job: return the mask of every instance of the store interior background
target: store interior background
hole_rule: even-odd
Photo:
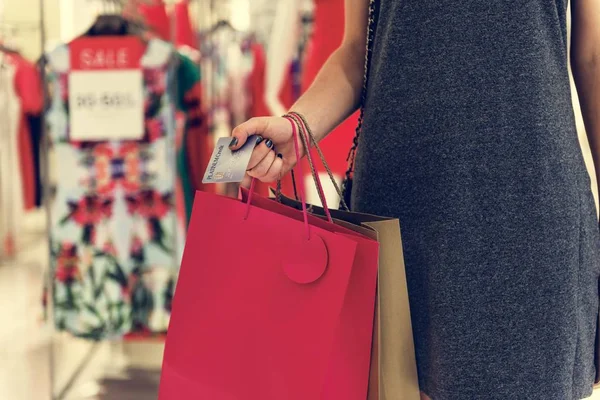
[[[58,333],[44,321],[44,310],[41,302],[44,273],[48,267],[48,249],[46,235],[46,216],[43,208],[27,214],[23,224],[26,246],[12,261],[0,260],[0,321],[0,380],[0,399],[21,400],[44,400],[53,398],[68,399],[145,399],[156,398],[163,347],[162,340],[90,342],[74,338],[66,333]],[[37,60],[43,52],[53,49],[57,44],[70,41],[90,26],[104,3],[94,0],[40,0],[0,0],[0,33],[29,60]],[[255,26],[265,26],[276,6],[277,0],[212,0],[213,8],[228,16],[232,24],[242,30],[251,30]],[[575,91],[573,91],[580,143],[593,183],[595,174]],[[213,19],[201,11],[209,8],[210,0],[192,0],[190,8],[195,24],[209,27]],[[44,10],[46,49],[42,49],[40,24],[41,4]],[[594,184],[594,196],[598,198]],[[600,399],[600,393],[592,397]]]

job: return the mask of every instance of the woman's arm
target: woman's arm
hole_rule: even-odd
[[[302,114],[307,120],[317,140],[321,140],[341,122],[356,110],[359,104],[362,87],[367,34],[369,0],[345,0],[345,33],[343,43],[329,58],[306,93],[298,100],[291,110]],[[249,175],[267,182],[273,181],[288,172],[297,162],[293,146],[291,127],[288,121],[280,117],[260,117],[251,119],[235,128],[232,133],[231,149],[238,150],[252,134],[260,135],[265,139],[254,149],[249,165]]]
[[[577,88],[587,135],[593,157],[597,178],[597,184],[600,188],[600,2],[596,0],[572,0],[572,28],[571,51],[571,65]]]
[[[323,138],[340,123],[356,110],[359,104],[364,74],[364,65],[368,20],[368,0],[345,0],[345,33],[343,43],[330,57],[324,65],[311,86],[303,96],[290,109],[305,115],[318,141]]]

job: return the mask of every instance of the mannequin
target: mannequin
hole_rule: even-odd
[[[272,115],[283,115],[291,104],[286,106],[280,97],[281,89],[289,78],[290,67],[294,57],[297,46],[299,22],[299,17],[301,9],[299,0],[279,0],[277,5],[275,18],[273,23],[271,35],[268,45],[267,52],[266,75],[265,100],[268,107]]]
[[[298,45],[300,18],[303,7],[302,3],[296,0],[279,0],[267,56],[266,102],[273,115],[283,115],[289,107],[281,103],[276,96],[278,89],[283,83],[286,71],[288,71]],[[307,90],[322,66],[342,42],[344,31],[344,0],[315,0],[314,32],[306,54],[303,68],[302,91]],[[324,155],[332,170],[335,178],[339,185],[343,178],[346,167],[346,154],[351,145],[357,123],[357,113],[337,127],[328,139],[321,143]],[[317,166],[329,208],[339,204],[339,197],[324,168],[317,162]],[[308,164],[305,159],[303,167],[307,198],[310,203],[320,205],[320,200],[310,172]]]
[[[255,33],[257,41],[262,44],[268,43],[271,33],[272,27],[275,17],[278,1],[270,0],[251,0],[250,17],[251,28],[250,30]]]

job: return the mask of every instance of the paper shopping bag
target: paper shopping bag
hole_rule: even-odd
[[[195,199],[167,337],[159,395],[160,400],[200,399],[221,400],[335,400],[339,399],[362,400],[366,399],[375,297],[378,243],[355,235],[336,232],[334,224],[300,212],[301,218],[287,216],[285,210],[296,211],[287,207],[281,212],[258,207],[255,203],[271,201],[255,195],[250,205],[239,200],[198,192]]]
[[[352,238],[357,244],[356,254],[348,286],[348,290],[341,313],[339,326],[332,352],[331,362],[321,399],[365,399],[367,395],[370,364],[372,333],[374,323],[375,291],[378,262],[378,247],[376,234],[369,232],[358,233],[354,230],[345,228],[335,224],[328,223],[325,217],[309,216],[309,220],[312,225]],[[256,197],[252,201],[253,205],[300,221],[303,217],[303,212],[262,197]],[[242,201],[247,201],[249,192],[243,188],[240,192]],[[362,378],[353,382],[344,381],[344,376],[357,376]],[[369,346],[361,345],[368,342]]]
[[[371,376],[372,382],[369,391],[369,400],[419,400],[420,398],[408,293],[399,223],[397,219],[387,218],[366,214],[337,210],[329,210],[335,221],[345,228],[354,229],[363,235],[369,235],[368,228],[374,232],[379,242],[379,269],[375,337]],[[300,202],[281,196],[280,202],[297,210],[300,206]],[[324,217],[325,213],[322,207],[311,206],[311,213]]]

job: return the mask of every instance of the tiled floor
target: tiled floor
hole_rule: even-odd
[[[66,334],[57,334],[45,326],[42,319],[43,311],[40,304],[43,272],[47,264],[47,249],[42,231],[33,229],[27,238],[27,246],[17,259],[9,262],[0,261],[0,350],[0,400],[145,400],[156,399],[158,387],[163,345],[157,342],[103,342],[95,344],[73,338]],[[591,399],[600,400],[600,390]]]
[[[159,343],[132,343],[112,342],[92,343],[51,331],[41,321],[42,309],[39,304],[41,283],[41,269],[35,264],[13,264],[0,266],[0,320],[14,322],[0,325],[0,399],[21,400],[50,400],[52,389],[57,399],[123,400],[150,399],[156,398],[163,345]]]
[[[44,271],[47,265],[47,247],[45,243],[43,229],[43,216],[36,216],[21,243],[21,251],[15,260],[0,260],[0,322],[0,378],[0,400],[84,400],[143,400],[156,398],[157,394],[163,346],[161,342],[102,342],[96,344],[71,337],[67,334],[54,332],[43,322],[44,311],[41,304]]]

